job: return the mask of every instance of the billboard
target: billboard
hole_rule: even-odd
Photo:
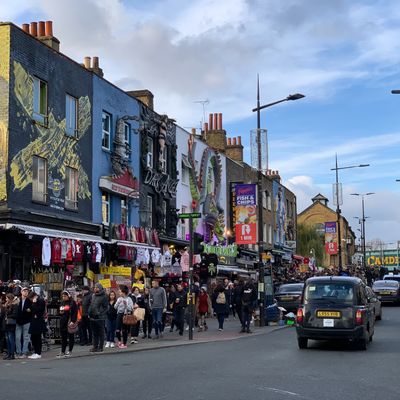
[[[235,227],[236,239],[237,244],[257,244],[257,227],[256,192],[257,194],[256,184],[235,184],[235,194],[236,202],[235,206],[236,216],[236,223]]]
[[[273,186],[274,212],[274,245],[277,247],[281,247],[285,245],[286,239],[287,220],[286,209],[286,204],[284,187],[277,181],[273,181]]]
[[[325,252],[330,255],[334,255],[338,253],[338,246],[336,228],[336,222],[325,222]]]

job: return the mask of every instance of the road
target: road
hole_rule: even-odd
[[[294,328],[288,328],[256,336],[246,335],[243,339],[131,353],[107,355],[61,360],[52,360],[0,362],[0,391],[2,400],[14,400],[24,395],[32,399],[80,400],[137,398],[143,400],[213,399],[218,400],[258,399],[267,400],[308,399],[323,400],[339,399],[364,400],[374,399],[396,400],[400,399],[400,383],[397,377],[400,354],[399,328],[400,324],[400,307],[384,307],[383,320],[377,323],[374,340],[366,352],[354,350],[346,344],[330,344],[322,342],[312,342],[309,350],[298,350]]]

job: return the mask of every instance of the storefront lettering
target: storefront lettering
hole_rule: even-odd
[[[169,194],[173,197],[175,197],[177,188],[178,180],[171,179],[169,175],[162,174],[155,171],[151,169],[148,169],[144,181],[145,184],[154,187],[157,193]]]
[[[238,253],[237,245],[235,244],[230,245],[222,247],[223,246],[216,246],[205,244],[204,247],[204,252],[208,254],[215,254],[219,256],[230,257],[236,257]]]
[[[398,262],[398,257],[396,256],[387,256],[383,257],[383,264],[382,261],[382,257],[371,255],[373,256],[368,257],[367,261],[368,265],[373,266],[382,266],[380,265],[389,266],[397,266]]]

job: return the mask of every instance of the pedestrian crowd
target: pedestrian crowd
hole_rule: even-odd
[[[170,332],[177,331],[181,337],[187,324],[186,330],[198,328],[198,332],[207,331],[209,327],[207,322],[208,318],[215,316],[218,322],[218,331],[223,332],[225,319],[231,314],[234,318],[238,317],[241,325],[240,333],[251,333],[250,326],[257,304],[258,292],[252,280],[231,282],[227,277],[223,282],[213,284],[209,289],[195,281],[190,294],[186,282],[161,288],[158,280],[153,280],[150,288],[120,286],[118,292],[112,289],[107,291],[97,282],[92,289],[85,285],[76,296],[68,290],[62,291],[58,311],[61,348],[57,358],[67,358],[71,356],[77,339],[81,346],[90,346],[89,352],[100,353],[109,348],[127,349],[129,337],[131,346],[139,342],[139,334],[144,339],[161,339],[167,326]],[[42,356],[42,340],[48,332],[46,300],[27,284],[22,285],[14,280],[12,284],[0,285],[0,352],[4,352],[4,359],[8,360],[29,358],[39,360]],[[191,313],[189,303],[194,305]]]

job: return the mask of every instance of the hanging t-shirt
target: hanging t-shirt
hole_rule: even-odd
[[[66,239],[62,239],[61,242],[61,259],[64,260],[66,259],[67,253],[67,241]]]
[[[56,238],[57,239],[53,239],[51,243],[51,260],[53,264],[59,264],[62,262],[61,257],[61,244],[60,240]]]
[[[73,260],[72,245],[72,240],[68,239],[67,240],[67,249],[66,256],[65,260],[67,261],[71,261]]]
[[[90,252],[91,250],[91,262],[96,263],[96,259],[97,251],[96,243],[91,243]]]
[[[50,266],[51,258],[51,248],[50,239],[47,237],[46,236],[43,240],[42,245],[42,265],[45,266]]]
[[[161,254],[159,250],[157,249],[156,249],[152,251],[151,256],[151,260],[154,265],[159,264],[161,260]]]
[[[132,247],[127,247],[127,260],[129,261],[133,261],[134,259],[135,253],[135,249]]]
[[[73,261],[77,262],[81,262],[83,259],[83,245],[80,240],[76,240],[75,242],[74,240],[74,256]]]
[[[102,258],[102,248],[100,244],[101,243],[95,243],[96,251],[96,256],[95,261],[99,263],[100,263]]]

